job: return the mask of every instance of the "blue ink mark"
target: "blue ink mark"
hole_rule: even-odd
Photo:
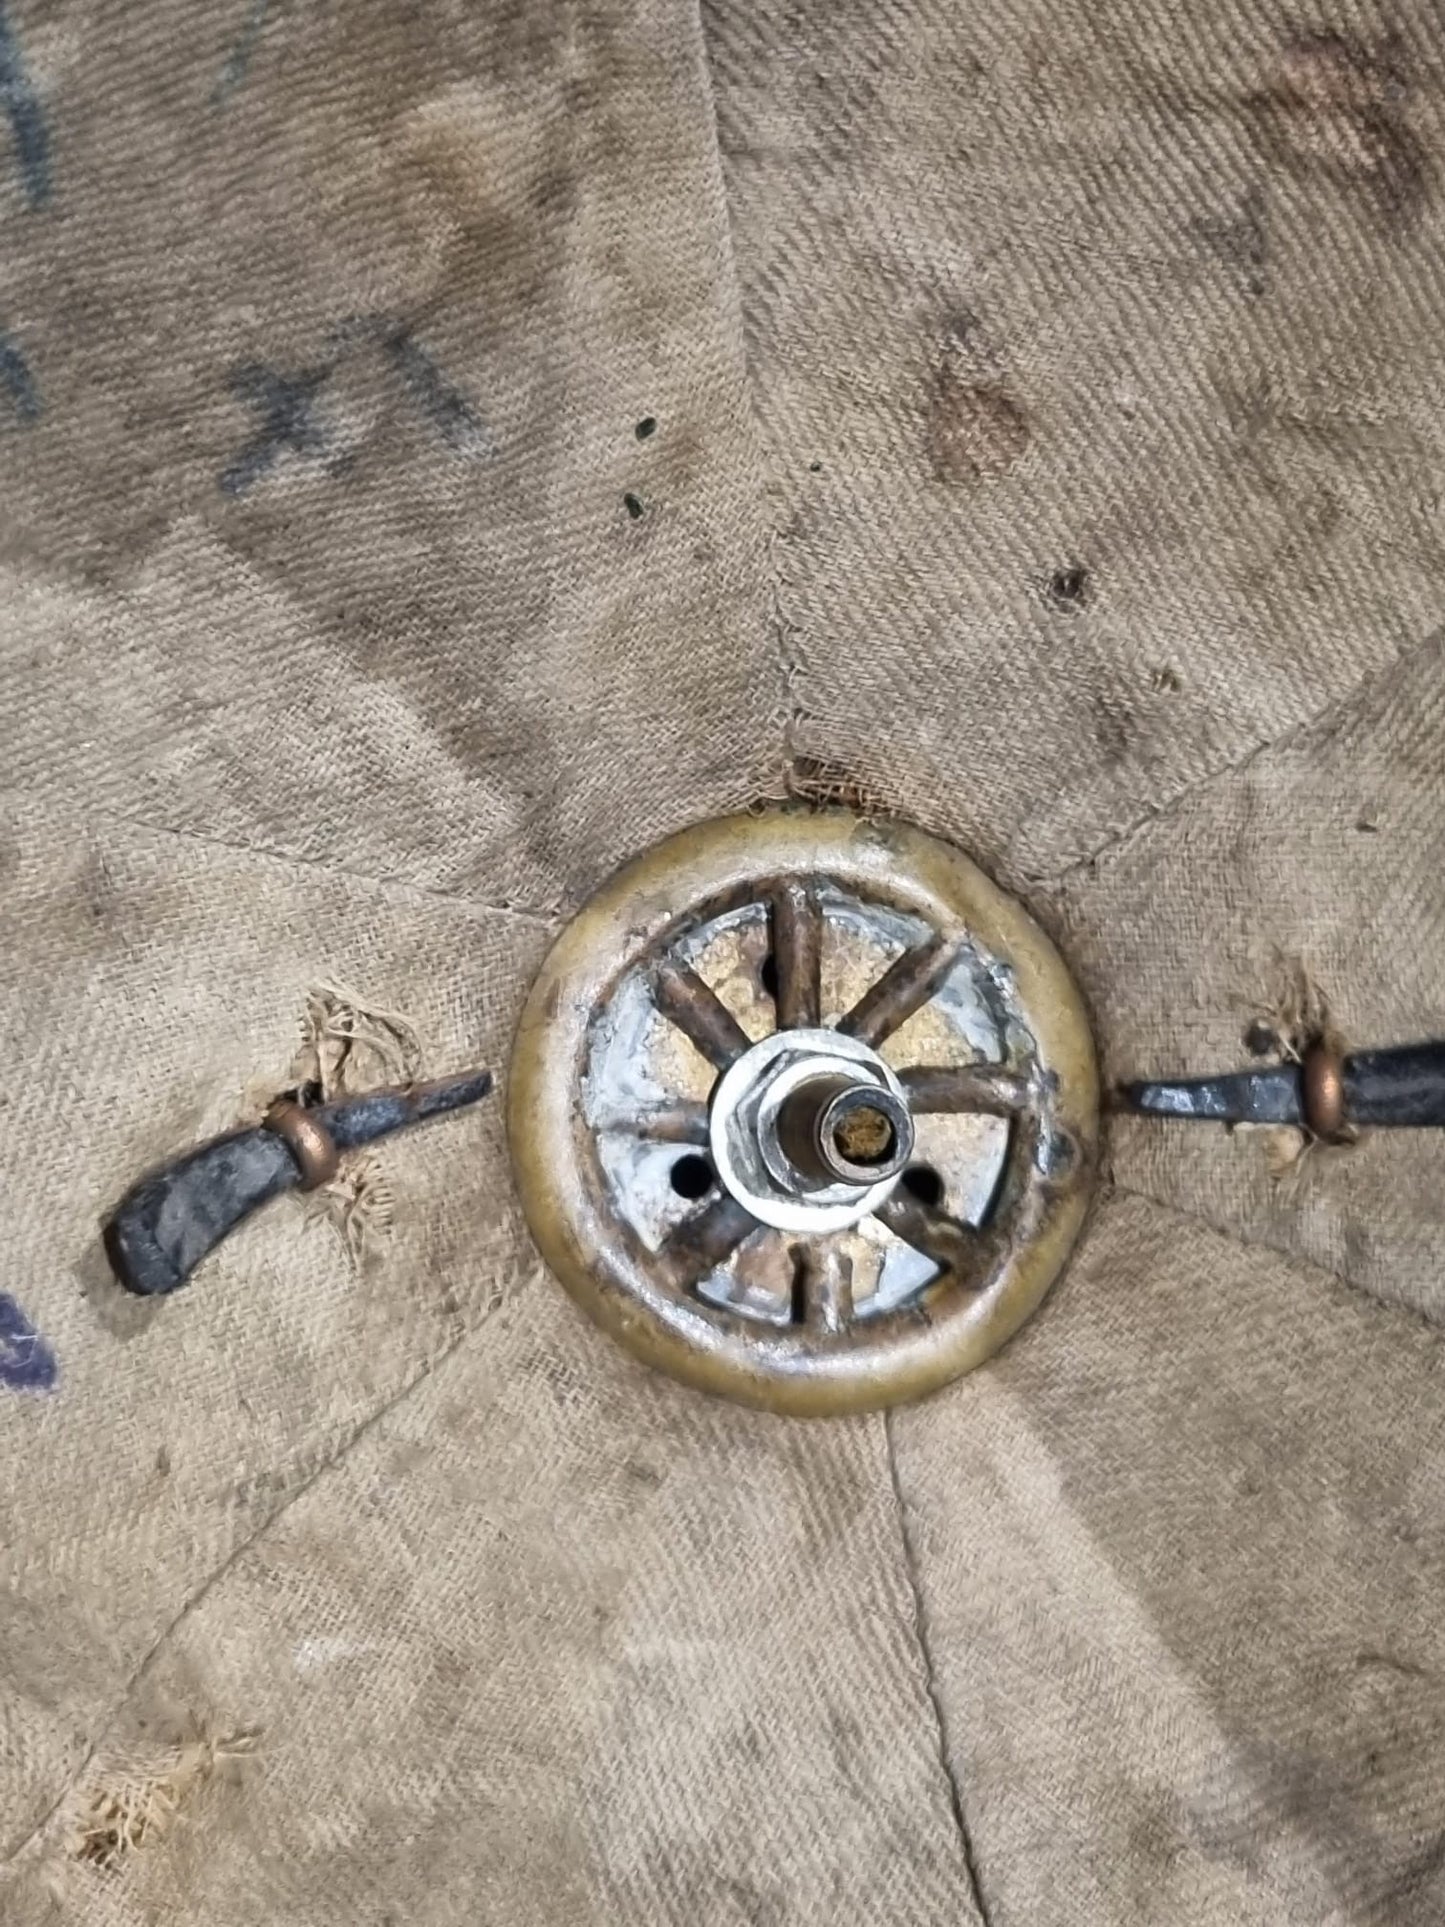
[[[52,187],[49,158],[49,136],[43,109],[32,85],[7,13],[6,0],[0,0],[0,108],[9,120],[16,162],[30,207],[38,208],[49,199]]]
[[[9,398],[16,414],[23,423],[32,423],[39,419],[42,409],[40,392],[24,353],[10,337],[0,330],[0,391]]]
[[[330,368],[314,369],[289,377],[259,364],[247,364],[234,371],[231,386],[237,397],[260,412],[261,421],[257,431],[219,478],[220,489],[231,495],[242,494],[273,467],[283,449],[317,457],[325,450],[325,436],[314,416],[314,399],[331,372]]]
[[[283,450],[318,459],[328,457],[328,435],[317,417],[316,398],[331,376],[361,353],[379,352],[396,376],[409,400],[449,449],[465,460],[490,459],[498,454],[496,440],[471,403],[405,325],[383,315],[354,315],[340,322],[326,337],[326,361],[290,375],[256,362],[232,370],[232,392],[261,416],[257,430],[219,477],[220,489],[233,497],[244,493],[272,469]],[[349,457],[331,452],[327,466],[332,475],[345,473]]]
[[[36,1331],[20,1308],[8,1294],[0,1293],[0,1385],[18,1389],[50,1390],[54,1387],[59,1373],[53,1349]]]
[[[225,61],[211,97],[211,106],[223,106],[235,92],[245,77],[270,12],[271,0],[252,0],[241,29]]]
[[[385,348],[413,401],[448,446],[464,457],[475,459],[493,458],[498,452],[493,437],[462,392],[451,383],[430,353],[407,331],[397,331],[386,336]]]

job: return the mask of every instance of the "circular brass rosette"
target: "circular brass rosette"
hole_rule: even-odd
[[[706,823],[663,842],[610,881],[566,929],[543,966],[520,1022],[511,1068],[508,1127],[519,1194],[539,1248],[562,1283],[599,1323],[641,1358],[693,1385],[778,1411],[808,1415],[868,1409],[927,1394],[990,1357],[1038,1305],[1070,1253],[1086,1209],[1095,1166],[1098,1094],[1094,1053],[1082,1002],[1056,950],[1027,913],[954,848],[909,826],[830,811],[779,811]]]

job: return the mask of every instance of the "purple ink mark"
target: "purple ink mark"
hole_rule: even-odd
[[[51,1347],[35,1329],[17,1304],[8,1294],[0,1293],[0,1386],[47,1391],[53,1389],[58,1375],[57,1360]]]

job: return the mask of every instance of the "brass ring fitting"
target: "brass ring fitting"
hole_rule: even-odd
[[[283,1138],[295,1158],[300,1171],[300,1185],[303,1190],[313,1190],[330,1181],[338,1170],[339,1154],[333,1138],[316,1114],[289,1098],[281,1097],[272,1102],[263,1120],[263,1126]]]
[[[1315,1137],[1328,1141],[1338,1138],[1345,1125],[1345,1098],[1342,1056],[1324,1042],[1317,1042],[1306,1051],[1302,1069],[1302,1111],[1304,1124]]]

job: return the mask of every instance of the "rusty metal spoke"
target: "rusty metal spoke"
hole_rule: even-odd
[[[839,1029],[876,1048],[933,996],[955,961],[958,945],[939,935],[902,954],[866,992],[838,1024]]]
[[[853,1315],[853,1259],[849,1252],[832,1243],[821,1243],[793,1246],[792,1254],[795,1268],[793,1313],[795,1322],[815,1332],[837,1334],[851,1323]]]
[[[716,994],[689,965],[668,960],[657,967],[652,981],[657,1008],[690,1039],[697,1049],[719,1069],[725,1069],[750,1046],[750,1039]]]
[[[912,1066],[898,1072],[914,1114],[972,1113],[1011,1117],[1027,1107],[1031,1093],[1027,1078],[998,1064],[979,1064],[967,1066]]]
[[[690,1289],[725,1261],[751,1235],[761,1229],[757,1219],[728,1194],[720,1193],[678,1225],[662,1245],[657,1255],[671,1284],[678,1289]]]
[[[681,1102],[675,1105],[621,1115],[603,1121],[598,1129],[629,1133],[650,1142],[705,1147],[709,1142],[708,1109],[703,1103]]]
[[[879,1207],[874,1215],[894,1234],[954,1275],[959,1282],[968,1285],[974,1282],[988,1242],[985,1237],[938,1207],[929,1205],[900,1188]]]
[[[782,885],[773,898],[771,919],[772,947],[777,978],[777,1028],[814,1028],[821,1024],[821,979],[822,919],[815,896],[806,886],[791,881]]]

